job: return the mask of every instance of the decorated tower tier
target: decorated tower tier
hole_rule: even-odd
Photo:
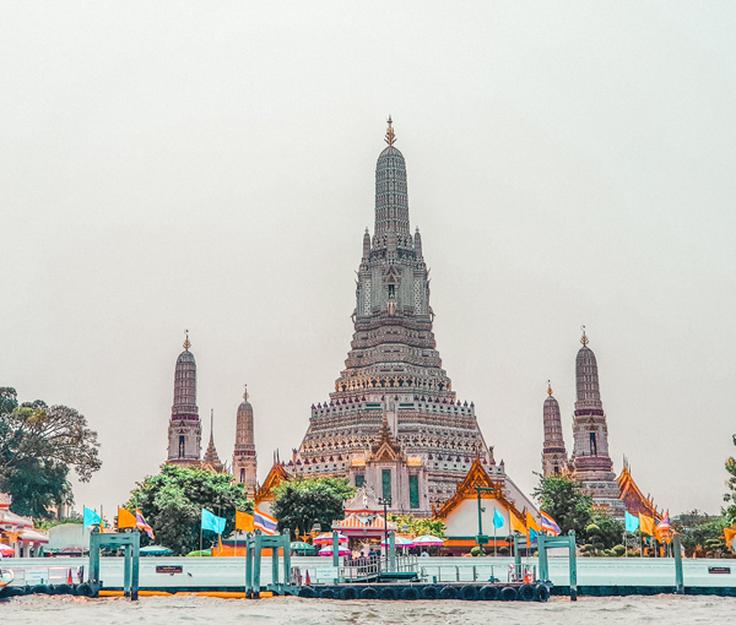
[[[176,464],[189,465],[198,464],[200,460],[201,448],[201,425],[196,401],[197,369],[194,355],[190,350],[191,345],[187,331],[183,350],[179,355],[176,362],[174,382],[174,397],[168,429],[168,447],[167,462]]]
[[[232,467],[234,479],[245,488],[247,494],[252,497],[255,495],[257,480],[257,460],[254,439],[254,419],[252,406],[248,400],[247,385],[243,395],[243,400],[238,407],[236,421],[236,433]]]
[[[380,496],[392,500],[392,509],[425,514],[451,497],[477,457],[496,479],[505,480],[503,466],[497,464],[479,429],[473,404],[458,399],[436,349],[428,273],[418,229],[412,236],[409,219],[406,162],[401,152],[395,147],[396,137],[390,117],[385,139],[387,146],[378,157],[375,173],[375,222],[372,238],[367,230],[363,236],[361,261],[357,273],[355,309],[352,316],[354,332],[348,357],[328,401],[313,405],[308,430],[293,460],[294,472],[304,475],[335,475],[348,477],[357,487],[367,483]],[[521,495],[509,479],[507,488]]]
[[[576,356],[576,398],[573,422],[573,431],[574,443],[572,461],[575,478],[580,482],[584,492],[592,497],[597,506],[607,509],[617,516],[623,516],[624,504],[619,498],[620,494],[608,448],[608,434],[607,421],[600,395],[598,369],[596,357],[593,351],[588,347],[589,340],[583,328],[582,345]]]
[[[561,420],[560,407],[554,395],[550,384],[548,382],[547,397],[544,402],[543,407],[544,441],[542,455],[542,467],[544,476],[566,473],[568,469],[568,461],[562,427]]]

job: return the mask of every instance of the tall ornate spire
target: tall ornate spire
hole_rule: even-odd
[[[554,397],[550,381],[547,380],[547,397],[544,402],[543,407],[544,441],[542,455],[542,467],[544,476],[566,472],[568,464],[564,438],[562,430],[560,410],[558,402]]]
[[[169,425],[169,432],[167,462],[182,464],[195,464],[199,462],[201,450],[201,426],[199,418],[197,403],[197,368],[194,354],[189,350],[191,346],[188,329],[185,333],[184,350],[179,355],[176,362],[174,381],[174,394]]]
[[[572,460],[575,477],[581,484],[583,491],[593,497],[594,503],[608,508],[616,515],[623,515],[623,504],[619,499],[619,489],[612,471],[613,464],[609,454],[607,421],[600,395],[598,367],[595,354],[588,346],[590,342],[584,325],[581,340],[582,347],[578,351],[576,359],[576,398],[573,425],[574,444]]]
[[[389,117],[385,141],[388,145],[380,154],[376,165],[375,180],[375,213],[374,246],[381,248],[388,246],[390,241],[394,241],[398,247],[411,248],[413,243],[409,227],[406,165],[402,154],[394,145],[396,138],[391,118]]]
[[[238,483],[242,484],[247,494],[251,497],[255,494],[257,475],[257,460],[254,439],[254,424],[253,409],[248,400],[249,395],[247,385],[244,385],[243,400],[237,409],[235,441],[232,466],[233,476]]]
[[[214,438],[214,429],[213,425],[214,417],[214,412],[211,408],[210,423],[210,434],[209,443],[203,459],[203,464],[207,467],[217,472],[222,472],[224,468],[215,447]]]

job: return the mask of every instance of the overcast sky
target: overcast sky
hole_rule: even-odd
[[[736,4],[729,2],[293,2],[5,2],[0,23],[0,385],[15,386],[24,401],[38,398],[79,408],[101,437],[103,468],[89,484],[76,487],[77,504],[113,506],[124,502],[132,486],[164,461],[175,362],[188,327],[199,369],[198,404],[203,418],[214,408],[216,447],[225,460],[232,456],[236,409],[247,381],[255,414],[259,475],[265,476],[275,447],[285,456],[302,441],[312,404],[327,399],[347,354],[363,229],[373,224],[373,175],[389,112],[407,163],[411,223],[420,227],[431,275],[437,344],[460,400],[474,401],[482,430],[511,477],[529,493],[540,469],[543,400],[551,377],[570,450],[575,361],[581,325],[585,322],[599,365],[612,454],[617,471],[626,453],[641,487],[674,514],[694,507],[717,512],[725,489],[724,459],[734,451],[736,376],[736,215]]]

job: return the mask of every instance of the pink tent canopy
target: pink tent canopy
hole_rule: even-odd
[[[333,540],[333,536],[331,532],[326,532],[321,534],[314,538],[313,544],[318,545],[332,545]],[[348,537],[342,534],[338,534],[338,543],[348,543]]]
[[[423,536],[416,537],[413,541],[414,546],[421,547],[438,547],[443,545],[444,543],[443,539],[430,535],[421,535]]]
[[[319,556],[328,557],[333,555],[332,545],[329,545],[322,548],[318,553]],[[346,556],[351,554],[351,551],[347,548],[343,546],[340,546],[338,552],[338,556]]]

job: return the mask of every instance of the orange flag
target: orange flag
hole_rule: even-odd
[[[643,514],[639,513],[639,517],[640,525],[639,529],[641,533],[651,536],[655,536],[655,522],[654,518]]]
[[[118,530],[132,528],[136,528],[136,519],[134,515],[128,510],[122,507],[118,507],[118,517],[117,524]]]
[[[729,528],[724,528],[724,539],[728,547],[735,551],[736,551],[736,543],[733,542],[736,537],[736,525]]]
[[[528,538],[531,538],[529,530],[532,529],[536,532],[537,536],[542,533],[542,528],[531,513],[527,511],[526,515],[526,519],[527,533]]]
[[[514,513],[510,511],[509,513],[510,521],[510,527],[512,532],[516,531],[523,534],[528,534],[526,526],[522,520],[518,518]]]
[[[240,531],[249,532],[254,532],[254,519],[253,515],[246,512],[236,511],[235,520],[235,529]]]

